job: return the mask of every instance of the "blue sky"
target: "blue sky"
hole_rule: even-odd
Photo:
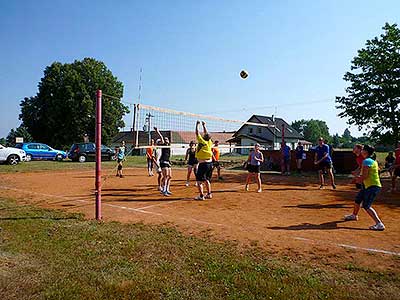
[[[142,103],[185,111],[210,114],[231,119],[247,119],[252,114],[276,114],[290,122],[299,119],[320,119],[326,121],[332,134],[337,132],[341,135],[347,126],[346,120],[338,118],[333,99],[337,95],[343,95],[347,84],[342,79],[345,72],[349,70],[351,60],[365,44],[366,40],[381,34],[385,22],[400,24],[400,1],[357,1],[318,1],[312,0],[294,1],[270,1],[264,0],[242,1],[160,1],[0,1],[0,137],[5,137],[11,129],[19,126],[19,103],[26,96],[34,96],[45,67],[55,61],[66,63],[89,56],[103,61],[118,79],[124,83],[124,102],[133,102],[137,101],[139,70],[143,68]],[[238,74],[242,68],[249,70],[250,76],[247,80],[241,80]],[[354,127],[350,130],[356,137],[361,133]],[[129,124],[131,117],[127,116],[125,121]]]

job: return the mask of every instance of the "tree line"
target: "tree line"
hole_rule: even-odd
[[[103,126],[102,139],[106,144],[111,142],[112,137],[116,135],[120,128],[124,127],[123,116],[130,111],[120,100],[123,96],[123,85],[103,63],[92,58],[86,58],[81,61],[76,60],[72,63],[65,63],[55,62],[45,68],[43,77],[38,84],[38,93],[34,96],[26,97],[20,102],[21,112],[18,118],[23,122],[18,129],[12,129],[6,139],[0,139],[0,143],[12,145],[16,136],[21,136],[27,141],[35,140],[49,144],[55,147],[68,147],[74,142],[82,140],[82,136],[86,133],[93,140],[95,132],[95,94],[97,89],[101,89],[103,93],[112,96],[103,100]],[[320,120],[296,120],[291,125],[302,134],[306,140],[313,142],[320,136],[326,138],[328,142],[336,147],[342,147],[347,148],[356,143],[368,142],[378,144],[393,146],[400,140],[400,30],[396,24],[390,24],[386,23],[380,36],[366,41],[365,47],[359,50],[351,62],[350,71],[346,72],[343,79],[350,84],[346,89],[346,96],[336,96],[336,108],[340,110],[339,117],[348,118],[348,123],[368,132],[366,136],[359,138],[352,137],[348,129],[341,135],[336,134],[331,137],[327,124]]]

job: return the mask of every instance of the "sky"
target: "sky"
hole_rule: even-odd
[[[239,1],[233,0],[110,1],[59,1],[55,0],[31,1],[0,1],[0,137],[6,137],[10,130],[19,126],[20,103],[23,98],[35,95],[45,67],[55,62],[69,63],[89,57],[102,61],[124,85],[124,103],[136,103],[138,99],[139,71],[142,67],[141,103],[183,111],[217,116],[229,119],[247,120],[252,114],[275,115],[289,122],[301,119],[318,119],[326,121],[331,134],[342,133],[350,125],[337,116],[340,111],[335,108],[334,97],[344,95],[347,84],[342,77],[350,68],[352,59],[368,40],[383,33],[382,28],[386,22],[400,24],[400,0],[337,0],[333,1],[301,0],[270,1],[266,0]],[[238,75],[243,68],[251,75],[243,81]],[[364,132],[350,126],[352,136],[359,136]],[[132,116],[127,115],[125,120],[128,128]]]

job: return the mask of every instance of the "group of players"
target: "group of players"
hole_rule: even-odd
[[[372,206],[374,201],[382,188],[378,163],[375,159],[375,150],[372,146],[356,144],[353,150],[358,166],[352,173],[354,177],[353,182],[360,191],[356,196],[352,214],[346,215],[344,221],[357,221],[361,206],[376,223],[368,228],[383,231],[385,226]],[[212,193],[211,180],[214,168],[218,170],[218,179],[222,179],[220,172],[218,141],[213,143],[205,122],[196,121],[195,130],[197,144],[192,140],[186,152],[185,160],[188,166],[186,182],[186,186],[190,186],[190,176],[194,172],[199,195],[194,199],[199,200],[212,199]],[[170,190],[172,176],[171,163],[171,151],[169,139],[161,134],[157,127],[153,127],[158,136],[156,142],[152,141],[146,151],[148,172],[149,176],[154,176],[153,169],[155,165],[158,176],[158,189],[165,197],[172,194]],[[337,189],[332,170],[332,159],[330,155],[329,146],[325,144],[323,138],[319,138],[318,145],[315,149],[314,163],[319,170],[320,188],[324,188],[324,174],[329,174],[332,188]],[[260,172],[260,168],[264,160],[259,144],[256,144],[248,157],[246,169],[249,173],[246,179],[245,190],[248,191],[251,177],[255,177],[258,187],[257,192],[262,192]],[[395,152],[394,160],[390,160],[391,164],[388,169],[392,177],[392,185],[391,190],[395,191],[396,178],[400,175],[400,142]],[[117,176],[122,177],[122,155],[117,154],[118,167]],[[201,123],[204,133],[200,134],[199,127]],[[125,149],[123,144],[121,149]]]

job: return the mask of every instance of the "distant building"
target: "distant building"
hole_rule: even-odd
[[[298,142],[301,141],[306,151],[313,143],[303,140],[303,136],[299,133],[285,121],[283,119],[257,115],[253,115],[247,122],[246,124],[242,125],[236,133],[234,133],[233,137],[226,142],[235,143],[238,146],[254,146],[254,144],[258,143],[265,149],[276,150],[280,149],[282,138],[282,127],[284,127],[284,137],[286,144],[290,146],[293,151],[296,147]],[[238,148],[238,153],[245,154],[249,153],[249,148]]]
[[[193,139],[197,144],[195,133],[192,131],[170,131],[161,131],[161,133],[164,137],[168,137],[171,142],[172,155],[185,155],[189,144]],[[233,137],[234,132],[210,132],[213,141],[218,140],[220,148],[221,154],[234,151],[228,148],[234,146],[234,144],[227,141]],[[135,131],[122,131],[115,136],[112,141],[112,146],[118,146],[121,141],[125,141],[129,149],[135,144],[137,132]],[[138,131],[138,146],[147,146],[149,143],[149,136],[148,132],[142,131]],[[155,141],[159,138],[153,130],[150,134],[151,139]],[[144,155],[145,149],[139,151]]]

